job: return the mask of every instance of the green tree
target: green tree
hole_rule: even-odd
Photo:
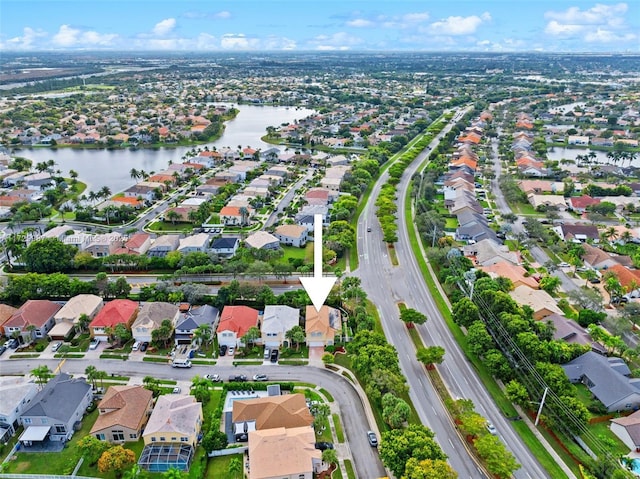
[[[530,397],[528,392],[524,386],[520,382],[516,380],[511,380],[506,384],[505,391],[507,396],[509,400],[518,405],[522,407],[528,407],[529,405]]]
[[[34,377],[36,383],[41,390],[45,384],[53,377],[53,374],[49,367],[45,365],[40,365],[30,371],[30,375]]]
[[[166,348],[168,343],[171,339],[173,335],[174,329],[173,325],[169,319],[163,319],[159,328],[152,330],[152,341],[157,344],[161,345],[161,346]]]
[[[306,337],[303,330],[301,326],[297,325],[285,332],[285,337],[289,342],[291,344],[295,344],[298,351],[300,343],[305,341]]]
[[[199,376],[198,374],[192,378],[192,382],[190,387],[192,395],[201,403],[206,404],[210,398],[209,384],[210,384],[209,380]]]
[[[456,471],[452,469],[450,465],[445,460],[433,460],[427,459],[421,461],[411,457],[407,462],[405,470],[405,474],[401,479],[457,479],[458,475]]]
[[[252,325],[247,331],[243,337],[241,338],[247,350],[253,345],[254,345],[255,341],[261,337],[261,333],[258,327]]]
[[[29,271],[40,273],[45,273],[62,272],[70,270],[73,264],[73,259],[77,251],[76,247],[71,245],[67,245],[55,238],[44,238],[32,242],[24,251],[21,257],[25,264],[25,268]]]
[[[122,323],[118,323],[113,329],[112,337],[116,340],[118,345],[121,346],[127,342],[132,339],[132,334],[130,330]]]
[[[416,424],[411,424],[405,429],[397,429],[383,432],[379,448],[379,454],[381,459],[385,466],[389,468],[396,478],[404,475],[407,462],[412,458],[419,460],[431,459],[434,460],[446,460],[447,457],[435,440],[433,432],[425,426]]]
[[[427,317],[422,313],[414,309],[410,308],[405,308],[400,310],[400,318],[409,328],[413,327],[413,324],[423,324],[427,321]]]
[[[98,375],[97,376],[98,371],[96,367],[92,365],[90,365],[85,368],[85,375],[87,376],[87,380],[91,382],[93,389],[97,389],[96,382]]]
[[[504,479],[510,478],[514,472],[522,466],[516,460],[514,456],[509,452],[498,437],[489,433],[478,438],[474,444],[478,453],[484,460],[487,466],[488,471],[499,478]]]
[[[186,479],[189,475],[185,472],[180,470],[174,467],[170,467],[166,472],[162,473],[162,478],[165,479]]]
[[[382,398],[382,405],[383,409],[382,416],[386,423],[393,429],[397,429],[403,427],[403,425],[408,419],[411,412],[410,407],[404,400],[390,393],[386,393]]]
[[[555,276],[544,276],[539,282],[541,290],[542,289],[551,295],[554,295],[561,283],[560,279]]]
[[[91,466],[95,465],[105,451],[111,447],[110,442],[102,441],[91,435],[86,435],[77,442],[76,447],[81,455],[87,462]]]
[[[338,458],[335,449],[325,449],[322,453],[322,461],[328,464],[334,465],[338,463]]]
[[[232,475],[235,478],[237,478],[242,474],[243,468],[242,458],[234,457],[230,460],[228,468],[228,473]]]
[[[478,307],[467,297],[464,297],[455,303],[454,304],[452,310],[454,321],[459,325],[467,328],[476,321],[480,319]]]
[[[422,347],[418,349],[416,354],[417,360],[424,364],[428,369],[432,368],[434,364],[439,364],[443,361],[445,352],[444,348],[440,346],[432,346],[428,347]]]

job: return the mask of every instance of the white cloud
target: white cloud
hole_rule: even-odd
[[[21,36],[15,37],[7,40],[7,44],[11,46],[11,48],[22,50],[22,49],[27,50],[37,46],[37,42],[39,38],[43,38],[48,36],[48,34],[41,30],[35,30],[30,27],[25,27],[23,30],[23,35]]]
[[[636,34],[630,33],[619,35],[612,31],[600,28],[599,28],[594,31],[591,31],[586,34],[584,38],[586,42],[595,43],[603,43],[622,42],[626,42],[631,41],[637,38]]]
[[[231,17],[231,13],[228,11],[221,11],[215,14],[214,13],[214,18],[223,19],[227,19]]]
[[[402,20],[406,23],[420,23],[425,21],[429,19],[429,13],[427,12],[419,12],[417,13],[412,13],[406,14],[402,16]]]
[[[480,16],[474,15],[466,17],[458,16],[451,16],[445,19],[432,23],[429,27],[429,29],[432,34],[446,35],[467,35],[475,33],[479,26],[484,22],[491,21],[490,13],[486,12]]]
[[[78,47],[82,48],[99,47],[110,47],[114,46],[119,37],[117,34],[103,34],[93,31],[85,31],[66,25],[61,25],[58,32],[53,36],[52,40],[53,44],[59,47]]]
[[[564,11],[559,12],[555,11],[549,11],[545,12],[545,18],[551,20],[556,20],[562,23],[584,25],[589,25],[607,23],[611,21],[615,22],[619,21],[619,17],[625,14],[628,7],[626,3],[619,3],[614,5],[609,5],[597,4],[593,7],[586,10],[582,10],[578,7],[571,7]]]
[[[360,28],[365,27],[371,27],[375,26],[374,22],[364,19],[356,19],[348,21],[347,21],[346,25],[350,27]]]
[[[363,44],[363,40],[359,37],[353,36],[343,32],[337,32],[331,35],[319,35],[317,36],[309,42],[314,49],[319,50],[347,50],[359,45]]]
[[[260,48],[260,41],[258,38],[254,38],[248,37],[244,34],[224,34],[221,39],[220,43],[220,47],[225,50],[256,50]]]
[[[157,23],[154,27],[152,31],[154,35],[160,36],[164,36],[172,32],[176,26],[176,22],[175,18],[167,18]]]
[[[547,25],[545,29],[545,33],[556,36],[570,36],[578,34],[584,31],[585,27],[581,25],[571,24],[562,24],[555,20],[551,20]]]

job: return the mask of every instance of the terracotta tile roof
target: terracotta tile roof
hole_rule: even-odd
[[[3,329],[4,323],[8,321],[14,314],[18,309],[5,304],[0,304],[0,333],[3,333]]]
[[[338,324],[332,324],[331,317],[332,309],[335,315],[336,310],[325,305],[321,307],[319,312],[312,306],[307,306],[306,309],[305,332],[308,334],[314,331],[319,331],[323,332],[323,337],[333,339],[335,335],[335,331],[340,327],[339,321]],[[337,312],[338,317],[339,319],[339,312]]]
[[[607,270],[615,274],[621,284],[627,292],[629,292],[640,287],[640,270],[631,270],[621,265],[617,264],[609,267]]]
[[[322,455],[321,451],[315,448],[315,439],[313,429],[309,427],[292,429],[279,428],[250,432],[248,441],[249,455],[249,479],[268,479],[276,477],[311,477],[314,471],[314,464],[320,464]]]
[[[245,306],[225,306],[221,314],[220,321],[217,329],[219,332],[227,330],[235,332],[238,338],[240,338],[244,336],[250,327],[257,326],[258,314],[258,310]]]
[[[524,284],[534,289],[539,289],[539,284],[532,276],[524,276],[527,271],[524,267],[504,261],[500,261],[492,265],[480,267],[479,269],[496,276],[507,278],[516,286]]]
[[[303,394],[287,394],[289,395],[271,396],[233,402],[233,407],[232,418],[233,422],[256,421],[256,430],[261,430],[282,427],[290,428],[297,427],[311,426],[314,419],[307,406],[305,398]]]
[[[132,386],[112,386],[108,388],[104,397],[98,405],[100,413],[91,430],[90,434],[116,426],[121,426],[135,430],[139,430],[146,421],[147,417],[147,411],[151,409],[153,396],[152,392],[138,385]]]
[[[46,300],[28,300],[4,323],[4,327],[18,327],[24,329],[32,325],[39,329],[62,308],[62,305]]]
[[[220,210],[219,215],[222,216],[241,216],[240,213],[240,208],[238,207],[226,206]]]
[[[587,195],[583,195],[579,197],[572,197],[568,199],[572,207],[575,208],[583,209],[589,206],[601,203],[600,202],[600,199],[594,198]]]
[[[138,303],[127,299],[117,299],[106,303],[90,324],[90,327],[114,327],[115,325],[123,323],[127,325],[138,310]]]

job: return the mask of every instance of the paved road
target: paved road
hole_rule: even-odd
[[[495,137],[491,139],[493,166],[495,177],[492,181],[492,192],[495,196],[495,201],[500,213],[505,214],[512,213],[511,209],[504,197],[499,185],[499,180],[502,174],[502,166],[498,152],[498,141]],[[533,243],[534,240],[530,240],[529,250],[534,259],[542,266],[551,259],[540,247]],[[559,278],[562,284],[562,289],[567,292],[577,289],[578,285],[570,278],[566,274],[563,270],[559,269],[551,273]],[[512,234],[522,233],[526,233],[523,221],[525,217],[519,216],[517,221],[512,224]],[[499,135],[502,132],[498,130]]]
[[[292,186],[289,189],[269,216],[265,222],[263,228],[265,229],[273,225],[278,219],[278,213],[286,209],[294,198],[298,189],[313,176],[316,170],[314,168],[310,168],[305,175]]]
[[[360,398],[349,381],[342,376],[323,369],[309,366],[287,366],[273,365],[237,367],[229,366],[203,366],[195,365],[190,369],[175,369],[163,364],[149,362],[89,359],[74,360],[70,358],[63,363],[61,371],[74,374],[84,374],[85,367],[92,365],[103,371],[139,378],[141,383],[143,377],[148,375],[158,378],[185,381],[184,387],[188,387],[191,378],[197,374],[201,376],[208,373],[218,373],[224,378],[240,372],[249,376],[259,373],[267,373],[270,380],[293,381],[301,381],[314,384],[327,390],[333,397],[340,410],[343,427],[353,458],[358,477],[365,479],[375,479],[386,475],[376,449],[371,447],[367,440],[366,431],[370,429]],[[41,365],[47,365],[53,371],[59,366],[59,360],[28,359],[26,360],[5,360],[0,362],[0,373],[5,374],[23,374]]]
[[[358,224],[358,250],[360,254],[359,268],[356,272],[369,296],[379,309],[387,339],[398,349],[400,363],[411,389],[410,394],[421,420],[436,433],[436,437],[460,478],[479,478],[486,477],[467,453],[445,410],[427,378],[422,367],[415,358],[414,347],[405,326],[399,319],[397,301],[403,301],[410,307],[422,311],[430,320],[424,325],[417,327],[426,345],[442,345],[446,351],[445,360],[439,369],[452,395],[473,400],[476,410],[495,425],[501,438],[523,466],[514,476],[519,479],[549,477],[512,428],[510,422],[503,417],[452,336],[442,316],[425,285],[409,244],[404,216],[404,199],[410,179],[420,162],[429,153],[425,150],[406,171],[398,187],[399,195],[399,241],[395,244],[400,265],[394,268],[387,257],[387,252],[375,213],[374,199],[388,175],[384,174],[374,187],[369,203],[365,208]],[[430,147],[434,148],[450,126],[434,139]],[[367,227],[372,227],[372,231],[367,233]]]

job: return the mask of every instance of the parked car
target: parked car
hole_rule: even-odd
[[[132,351],[138,351],[140,348],[140,344],[142,344],[138,341],[135,341],[132,347]]]
[[[278,359],[279,353],[280,352],[276,349],[272,349],[270,355],[270,360],[272,363],[276,363]]]
[[[57,342],[53,344],[52,349],[51,347],[52,352],[57,352],[60,348],[62,346],[62,342]]]
[[[270,352],[268,348],[265,348],[264,353],[264,359],[265,361],[269,359],[270,355]]]
[[[488,422],[487,421],[486,427],[487,431],[491,434],[493,435],[497,435],[497,431],[495,427],[492,423]]]
[[[17,349],[19,345],[19,341],[15,338],[12,338],[7,344],[9,348],[13,349]]]
[[[257,374],[253,376],[253,381],[268,381],[268,378],[266,374]]]
[[[371,431],[368,431],[367,433],[367,437],[370,445],[373,447],[377,447],[378,445],[378,440],[376,435],[375,432]]]
[[[558,265],[558,267],[563,268],[570,267],[570,264],[566,262],[560,262]]]
[[[330,442],[318,442],[316,443],[315,444],[315,449],[317,449],[323,451],[329,449],[334,449],[334,444]]]
[[[207,374],[203,377],[206,377],[204,378],[210,380],[213,382],[220,382],[222,381],[221,378],[219,374]]]
[[[7,347],[5,345],[1,345],[3,346],[0,346],[0,355],[1,355],[6,351]]]
[[[232,346],[228,348],[228,354],[229,356],[233,356],[235,351],[235,348]]]
[[[147,349],[149,345],[149,342],[145,341],[140,346],[140,350],[141,352],[145,352]]]
[[[100,343],[100,340],[95,338],[92,340],[91,341],[89,347],[90,350],[94,350],[97,349]]]
[[[192,365],[191,361],[187,358],[174,358],[171,364],[173,368],[190,368],[193,366]]]
[[[597,284],[601,283],[601,280],[598,278],[593,278],[589,279],[589,282],[593,284]]]
[[[173,388],[172,393],[175,394],[180,394],[181,392],[181,387],[176,386],[176,387]]]
[[[247,376],[245,375],[231,375],[229,378],[229,382],[243,382],[247,381]]]
[[[227,351],[227,346],[225,345],[220,345],[219,350],[219,356],[225,356]]]

